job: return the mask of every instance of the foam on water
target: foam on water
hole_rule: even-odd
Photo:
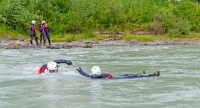
[[[81,75],[74,71],[69,71],[67,72],[63,72],[63,75],[71,75],[75,76],[79,76]]]
[[[200,77],[199,63],[200,59],[200,51],[199,46],[107,46],[103,47],[94,47],[90,49],[76,48],[67,50],[63,49],[55,50],[43,50],[39,49],[35,50],[0,50],[1,61],[0,62],[0,107],[5,108],[28,108],[64,108],[68,107],[73,108],[82,107],[80,108],[109,107],[146,107],[157,108],[164,107],[168,108],[187,107],[199,107],[200,95],[200,84],[197,82]],[[118,75],[126,73],[141,73],[144,69],[148,75],[148,73],[153,73],[158,70],[161,71],[161,76],[156,78],[127,79],[109,80],[93,79],[81,76],[76,70],[78,67],[82,67],[83,71],[90,73],[90,70],[93,65],[99,65],[103,73],[109,73],[114,75]],[[72,67],[65,64],[61,64],[58,74],[38,74],[37,71],[41,65],[56,59],[70,59],[74,64]]]

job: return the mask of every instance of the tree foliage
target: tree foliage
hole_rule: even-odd
[[[200,31],[200,6],[196,4],[196,0],[183,0],[170,2],[167,0],[0,0],[0,21],[2,25],[4,25],[13,30],[18,30],[28,32],[29,25],[32,20],[37,20],[36,24],[39,25],[42,20],[46,21],[52,29],[55,34],[78,33],[87,32],[91,30],[112,30],[116,32],[119,31],[142,29],[152,31],[156,34],[166,33],[179,34],[179,35],[188,33],[191,31]]]

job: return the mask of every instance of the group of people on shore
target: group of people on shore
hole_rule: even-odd
[[[39,27],[40,39],[40,43],[38,43],[38,39],[36,33],[36,29],[37,31],[36,26],[36,21],[34,20],[31,21],[30,30],[30,37],[31,35],[30,44],[34,45],[33,44],[33,38],[35,38],[36,44],[37,45],[41,45],[42,43],[42,39],[43,41],[43,45],[45,45],[46,41],[47,38],[49,45],[51,45],[50,38],[50,28],[49,28],[47,23],[44,22],[46,21],[41,21],[41,25]]]

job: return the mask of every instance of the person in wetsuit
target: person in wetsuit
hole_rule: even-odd
[[[45,21],[41,21],[41,25],[39,26],[40,38],[40,44],[42,44],[42,38],[44,42],[45,39],[44,38],[44,31],[45,25]]]
[[[35,22],[36,24],[35,20],[33,20],[31,21],[30,30],[30,35],[31,39],[30,40],[30,44],[34,45],[33,44],[33,41],[32,43],[33,38],[35,38],[36,44],[39,45],[38,43],[38,39],[36,35],[36,31]]]
[[[48,40],[49,44],[50,45],[51,45],[50,38],[50,28],[49,28],[47,23],[45,23],[44,34],[44,46],[46,42],[46,38]]]
[[[93,66],[91,70],[91,73],[93,74],[90,75],[82,70],[80,66],[79,69],[76,69],[82,76],[89,77],[93,79],[127,79],[136,78],[151,77],[159,76],[160,75],[160,71],[155,72],[157,73],[149,74],[145,74],[144,70],[143,73],[144,74],[126,74],[115,76],[112,75],[108,73],[101,73],[101,70],[99,66]]]
[[[73,63],[69,60],[55,60],[52,62],[50,62],[46,64],[43,64],[38,71],[39,74],[46,73],[57,73],[58,72],[58,68],[61,66],[58,64],[62,63],[66,63],[68,65],[73,65]]]

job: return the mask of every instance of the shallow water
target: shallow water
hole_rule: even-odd
[[[89,49],[85,49],[81,48],[52,50],[37,49],[24,50],[26,49],[14,50],[0,50],[0,58],[1,56],[0,65],[0,108],[95,108],[129,108],[175,108],[182,108],[186,107],[195,108],[199,107],[200,97],[200,86],[199,82],[200,74],[199,65],[200,59],[200,46],[189,46],[118,46],[96,47]],[[110,73],[115,75],[127,73],[140,73],[144,70],[148,73],[153,73],[158,70],[162,72],[160,77],[136,79],[103,80],[95,80],[80,76],[75,69],[81,66],[84,71],[89,72],[93,65],[99,65],[104,73]],[[39,75],[36,71],[41,65],[55,59],[67,59],[72,60],[74,64],[72,67],[62,63],[58,74],[45,74]]]

